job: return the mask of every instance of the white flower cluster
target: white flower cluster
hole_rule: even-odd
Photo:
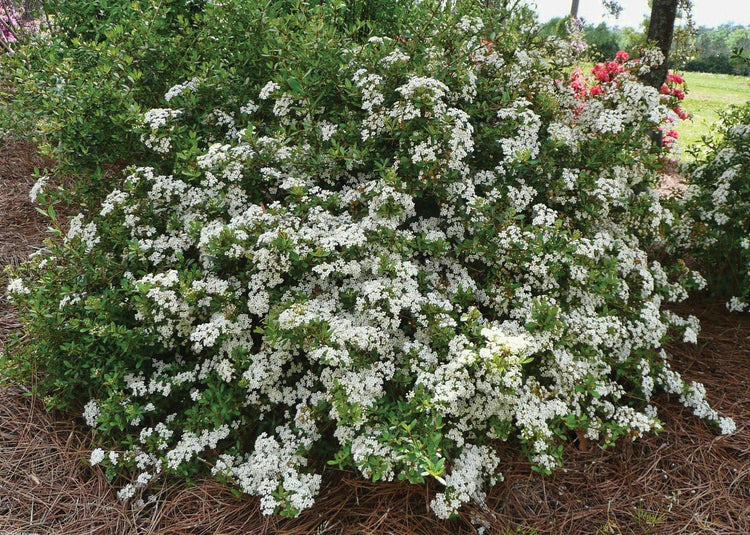
[[[89,426],[94,428],[98,426],[98,418],[100,414],[100,410],[98,404],[95,400],[91,400],[85,405],[83,413],[83,417],[85,421]],[[95,464],[92,460],[92,464]]]
[[[113,396],[90,422],[129,421],[132,448],[116,457],[98,452],[91,459],[136,471],[136,479],[119,494],[130,499],[162,471],[183,471],[207,462],[246,492],[260,497],[263,513],[295,514],[311,505],[322,481],[307,459],[334,447],[334,461],[375,479],[433,477],[446,486],[431,504],[438,516],[448,517],[467,501],[483,502],[485,485],[499,476],[493,441],[515,438],[542,471],[560,464],[559,439],[573,430],[609,444],[619,436],[636,437],[660,426],[649,400],[657,387],[683,395],[683,402],[708,419],[719,417],[702,400],[699,386],[688,387],[659,354],[666,339],[680,329],[689,341],[698,336],[697,322],[664,312],[662,304],[687,297],[684,285],[650,257],[644,245],[669,216],[653,189],[647,133],[664,117],[657,94],[626,77],[610,87],[603,105],[580,106],[537,51],[499,51],[482,41],[479,21],[468,17],[425,33],[425,56],[410,55],[400,41],[383,37],[344,51],[343,65],[331,72],[332,90],[347,92],[347,100],[322,107],[288,92],[278,81],[260,82],[250,94],[245,85],[234,103],[248,102],[238,117],[213,105],[200,126],[215,132],[186,162],[176,158],[171,172],[137,167],[90,218],[73,217],[66,243],[79,239],[90,253],[112,234],[106,264],[95,272],[114,308],[101,332],[136,333],[142,355],[122,355],[137,365],[101,394]],[[144,115],[161,148],[189,146],[170,122],[193,113],[159,108]],[[90,303],[100,288],[76,290]],[[627,390],[633,387],[648,398],[645,407]],[[633,151],[631,160],[612,156],[619,150]],[[451,35],[451,47],[439,43],[440,34]]]
[[[6,288],[6,294],[11,300],[14,296],[27,295],[31,293],[31,289],[27,286],[22,278],[12,278],[9,282]]]
[[[174,126],[170,124],[174,119],[182,115],[182,110],[165,108],[154,108],[146,112],[143,117],[143,121],[150,131],[149,135],[142,134],[141,139],[144,145],[158,153],[165,154],[171,150],[171,138],[162,131],[167,126],[167,133],[173,131]]]
[[[640,68],[638,74],[643,75],[656,68],[664,62],[664,56],[660,49],[656,48],[648,48],[642,51]]]
[[[105,458],[105,454],[104,450],[100,448],[95,448],[97,449],[92,450],[89,461],[92,466],[101,463]]]
[[[29,196],[32,203],[36,203],[38,198],[40,194],[42,194],[49,180],[49,176],[45,175],[40,176],[32,187],[29,193]]]
[[[452,471],[445,479],[445,491],[437,494],[430,504],[432,509],[439,518],[447,519],[459,509],[463,503],[471,502],[483,504],[485,496],[484,487],[484,481],[491,477],[497,478],[496,471],[499,459],[489,447],[481,446],[467,445],[456,460]]]
[[[539,147],[539,132],[541,125],[541,121],[538,115],[528,108],[532,104],[524,98],[521,98],[508,108],[502,109],[497,112],[498,118],[503,119],[511,119],[516,126],[514,136],[498,140],[503,150],[504,156],[503,163],[509,163],[521,158],[532,159],[538,155]]]
[[[301,447],[315,439],[314,435],[299,439],[296,433],[287,427],[277,428],[278,438],[263,433],[256,439],[252,454],[242,457],[234,458],[224,455],[219,458],[213,470],[214,474],[219,473],[232,477],[244,492],[261,496],[261,511],[265,514],[271,514],[281,506],[287,506],[298,512],[311,507],[318,492],[321,481],[321,475],[301,473],[299,469],[307,466],[307,459],[298,453]],[[285,505],[276,495],[280,487],[288,501]]]
[[[164,99],[168,102],[174,98],[179,96],[186,92],[194,92],[201,82],[200,78],[194,77],[180,84],[177,84],[170,88],[164,96]]]
[[[727,309],[731,312],[742,312],[750,308],[750,304],[742,300],[735,296],[728,301],[726,305]]]
[[[68,226],[68,231],[64,241],[67,243],[78,239],[84,245],[86,253],[91,252],[95,246],[101,242],[101,236],[98,235],[96,223],[89,222],[84,225],[84,218],[83,214],[79,214],[70,219]]]

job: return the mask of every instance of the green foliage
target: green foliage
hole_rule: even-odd
[[[735,62],[731,61],[730,56],[726,55],[703,56],[703,55],[699,57],[691,60],[686,63],[684,68],[688,71],[710,73],[738,74],[743,75],[750,74],[746,69],[739,68]]]
[[[685,64],[685,69],[691,71],[743,75],[750,75],[750,65],[734,59],[732,51],[743,48],[750,49],[750,28],[728,24],[713,28],[701,28],[697,31],[695,46],[697,50],[694,58],[688,60]]]
[[[18,305],[29,335],[4,358],[5,372],[19,379],[34,374],[36,391],[53,407],[82,412],[102,446],[89,459],[114,474],[136,475],[119,493],[128,500],[167,472],[188,478],[205,470],[260,498],[262,512],[293,516],[311,506],[322,481],[316,469],[325,463],[354,469],[374,480],[439,481],[443,486],[431,504],[437,514],[448,519],[465,501],[483,501],[484,486],[501,478],[495,442],[513,440],[542,473],[559,466],[565,441],[580,434],[605,446],[661,427],[650,398],[657,388],[678,394],[699,416],[731,426],[706,404],[700,384],[686,385],[670,366],[662,345],[676,335],[695,340],[697,324],[663,309],[663,303],[682,300],[699,278],[681,264],[663,268],[643,246],[658,240],[670,217],[653,188],[666,150],[649,142],[648,135],[668,118],[663,96],[630,73],[649,66],[621,57],[595,80],[558,63],[565,44],[536,42],[528,11],[484,10],[474,2],[414,4],[400,26],[384,28],[398,11],[368,14],[345,2],[299,3],[235,0],[206,3],[199,12],[178,10],[142,42],[132,29],[151,29],[145,4],[131,4],[135,23],[100,32],[95,21],[72,19],[66,25],[86,35],[85,43],[68,34],[30,53],[42,64],[59,53],[63,74],[96,73],[121,60],[130,77],[120,86],[102,77],[62,84],[65,98],[104,98],[104,115],[57,115],[53,105],[35,100],[54,93],[46,72],[31,84],[30,110],[56,125],[45,134],[72,168],[90,169],[117,156],[132,166],[113,183],[104,183],[62,235],[11,276],[7,295]],[[91,147],[76,138],[74,128],[89,134]]]
[[[215,26],[216,8],[203,0],[58,0],[45,3],[45,8],[54,22],[52,30],[14,54],[3,56],[0,77],[4,86],[13,88],[13,95],[0,122],[0,128],[34,137],[46,152],[57,160],[58,172],[78,175],[85,184],[83,191],[90,195],[107,191],[106,177],[99,169],[120,168],[126,164],[161,165],[158,159],[144,149],[139,130],[143,111],[163,105],[165,92],[176,83],[218,69],[211,77],[220,80],[252,65],[259,69],[259,77],[267,71],[269,61],[257,57],[256,51],[265,49],[267,57],[272,55],[275,46],[270,35],[262,30],[262,21],[281,16],[304,16],[304,12],[323,2],[299,2],[295,0],[271,0],[244,3],[243,7],[259,17],[254,23],[248,21],[246,27],[253,33],[231,36],[238,41],[230,46],[221,38],[224,47],[209,41],[228,29]],[[337,1],[336,29],[344,34],[355,32],[360,39],[372,32],[399,32],[406,15],[413,7],[409,1],[358,0],[346,3]],[[247,19],[232,1],[232,15]],[[282,38],[289,32],[282,29],[276,37]]]
[[[609,29],[605,23],[601,23],[597,26],[590,25],[585,28],[584,34],[586,42],[593,48],[592,57],[595,61],[607,61],[612,60],[617,52],[623,49],[619,42],[617,33]]]
[[[750,294],[750,181],[750,103],[740,106],[733,106],[723,113],[720,122],[704,140],[704,144],[695,161],[690,163],[686,169],[690,185],[683,198],[684,209],[693,217],[690,228],[681,230],[682,234],[690,236],[690,253],[700,260],[713,292],[724,297],[733,297],[728,304],[729,309],[739,311],[747,309]]]
[[[83,175],[95,174],[100,166],[144,159],[146,154],[134,128],[143,110],[156,106],[175,76],[182,77],[200,60],[193,44],[201,15],[200,5],[186,0],[163,1],[149,0],[123,1],[107,0],[87,1],[66,0],[46,3],[45,7],[55,22],[54,28],[11,56],[5,57],[0,75],[14,91],[13,98],[3,120],[17,131],[26,131],[43,144],[49,154],[58,160],[60,171]]]

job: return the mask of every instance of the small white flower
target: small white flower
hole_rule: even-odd
[[[92,399],[84,406],[83,417],[86,422],[90,427],[95,428],[98,426],[98,418],[100,414],[100,410],[97,402]]]
[[[91,453],[90,457],[90,461],[91,465],[96,465],[103,461],[105,457],[105,453],[103,449],[99,448],[95,448]]]
[[[25,286],[24,281],[20,278],[15,278],[10,280],[6,291],[8,295],[26,295],[31,293],[31,290]]]
[[[719,420],[719,424],[721,433],[726,435],[734,433],[736,430],[736,425],[735,421],[731,418],[727,417],[721,417]]]
[[[338,126],[334,124],[330,123],[326,121],[321,121],[319,125],[323,141],[327,141],[331,139],[336,132],[338,128]]]
[[[244,105],[245,106],[240,107],[240,112],[247,115],[251,115],[252,114],[259,109],[259,107],[256,103],[251,100]]]
[[[264,100],[269,99],[273,92],[280,89],[280,85],[273,81],[269,81],[261,90],[259,94],[259,99]]]
[[[200,82],[200,80],[196,77],[192,78],[192,79],[181,84],[178,84],[169,89],[164,96],[165,100],[169,102],[169,101],[187,91],[194,91]]]
[[[132,484],[128,484],[120,490],[117,494],[118,499],[122,501],[126,501],[134,496],[136,492],[136,487]]]
[[[157,130],[162,127],[167,125],[170,120],[182,115],[182,110],[177,110],[166,108],[153,108],[144,113],[143,118],[145,124],[152,130]]]
[[[43,175],[37,180],[29,192],[29,196],[32,203],[36,203],[39,195],[42,193],[50,177]]]
[[[742,312],[749,308],[750,304],[742,300],[735,296],[730,299],[726,304],[726,308],[731,312]]]

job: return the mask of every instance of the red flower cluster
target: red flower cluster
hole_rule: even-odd
[[[667,74],[666,82],[669,83],[675,83],[680,85],[684,84],[684,80],[682,76],[678,74],[674,73],[670,71],[668,75]]]
[[[681,75],[674,73],[670,71],[660,89],[660,94],[667,105],[671,107],[673,112],[682,120],[690,119],[690,114],[680,107],[679,103],[685,98],[684,79]],[[668,127],[676,122],[672,119],[665,127],[659,128],[663,132],[662,145],[669,147],[678,139],[678,133],[673,129]]]
[[[630,58],[628,53],[622,50],[617,52],[613,61],[596,64],[591,70],[592,73],[599,84],[605,84],[614,82],[617,76],[623,73],[630,73],[630,70],[625,67],[625,63],[629,61]],[[587,79],[580,69],[575,69],[569,78],[570,86],[574,91],[577,99],[583,100],[587,97],[595,97],[605,92],[605,88],[601,85],[594,85],[589,88]]]
[[[669,72],[665,82],[660,89],[660,93],[666,97],[665,99],[671,105],[673,110],[681,120],[686,120],[691,116],[677,104],[685,98],[684,84],[684,80],[682,76],[673,72]]]
[[[588,90],[588,83],[581,69],[576,67],[571,74],[569,80],[569,84],[571,88],[574,92],[577,98],[582,98],[587,94]]]
[[[671,147],[675,143],[678,138],[679,134],[675,130],[670,128],[668,129],[661,127],[658,129],[661,130],[663,134],[662,139],[662,146]]]
[[[632,73],[628,67],[640,63],[639,59],[635,58],[631,60],[628,53],[621,50],[616,53],[614,60],[597,64],[590,70],[594,80],[584,74],[582,70],[577,68],[570,74],[569,85],[579,103],[576,110],[576,116],[583,110],[586,100],[606,93],[609,84],[618,84],[617,77],[623,73],[628,74]],[[663,102],[672,108],[675,114],[682,120],[688,119],[690,115],[678,105],[685,98],[684,81],[683,77],[678,74],[670,72],[660,90]],[[671,127],[676,121],[672,120],[659,129],[663,132],[663,146],[671,146],[676,140],[679,134]]]
[[[599,82],[604,83],[614,81],[617,75],[621,74],[625,70],[621,62],[615,61],[610,61],[608,62],[596,64],[591,71]]]

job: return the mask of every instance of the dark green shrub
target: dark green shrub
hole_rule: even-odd
[[[199,28],[201,13],[186,0],[163,2],[154,0],[118,1],[65,1],[46,3],[55,24],[54,28],[18,51],[15,55],[3,58],[2,77],[14,93],[2,126],[32,135],[58,160],[61,171],[86,176],[105,164],[139,161],[148,157],[134,129],[141,111],[158,105],[175,77],[180,78],[193,69],[199,58],[192,46]]]
[[[687,62],[683,68],[687,71],[725,74],[740,75],[746,75],[750,74],[750,66],[744,65],[740,62],[733,61],[729,55],[721,55],[717,56],[708,56],[710,57],[701,56]]]
[[[716,294],[731,298],[727,305],[730,310],[737,311],[748,310],[750,298],[750,102],[742,106],[734,106],[725,111],[711,135],[704,139],[704,144],[698,158],[687,166],[686,175],[690,183],[682,198],[683,209],[693,218],[684,220],[684,224],[679,228],[677,243],[686,249],[702,263],[702,269],[709,282],[709,288]]]

